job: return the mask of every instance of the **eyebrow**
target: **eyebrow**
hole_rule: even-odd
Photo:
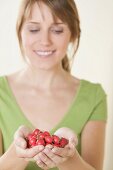
[[[32,24],[39,25],[40,23],[41,22],[30,21],[26,24]],[[56,23],[52,23],[52,25],[64,25],[64,23],[62,22],[54,22]]]

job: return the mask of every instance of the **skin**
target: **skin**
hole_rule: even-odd
[[[66,53],[70,40],[71,36],[71,33],[67,25],[63,23],[60,19],[57,19],[57,23],[55,24],[52,16],[50,11],[45,5],[41,3],[41,7],[42,13],[40,10],[37,4],[34,5],[33,8],[31,16],[28,20],[26,20],[23,26],[22,32],[21,34],[22,38],[22,42],[24,49],[24,51],[29,61],[31,67],[33,67],[33,71],[35,68],[47,70],[52,69],[52,71],[59,68],[56,67],[61,67],[61,61],[64,57]],[[36,51],[47,51],[55,51],[52,56],[46,59],[38,57],[38,56],[36,53]]]
[[[74,133],[71,129],[68,129],[68,130],[64,128],[63,130],[59,129],[55,134],[59,136],[63,136],[62,135],[68,139],[69,139],[69,145],[68,145],[64,148],[58,148],[50,146],[43,148],[42,147],[43,151],[38,154],[37,155],[35,150],[34,153],[31,148],[32,154],[28,149],[24,149],[26,148],[26,143],[24,139],[25,138],[25,134],[28,130],[27,128],[22,126],[15,134],[15,145],[19,154],[20,157],[25,157],[25,159],[30,160],[35,160],[38,166],[42,168],[43,169],[47,169],[52,168],[57,166],[59,169],[63,170],[67,170],[70,168],[74,170],[75,167],[80,170],[102,170],[103,161],[104,149],[105,128],[105,123],[101,121],[89,121],[86,125],[82,133],[82,143],[81,141],[82,146],[82,150],[81,157],[79,154],[75,148],[75,147],[77,143],[76,135]],[[20,135],[20,131],[22,132]],[[98,142],[98,147],[97,145]]]
[[[71,38],[71,33],[67,25],[63,23],[58,19],[56,24],[55,24],[49,8],[42,3],[41,6],[41,12],[39,8],[35,3],[32,10],[32,17],[26,20],[23,26],[21,34],[23,47],[26,60],[27,58],[27,66],[23,70],[11,75],[7,77],[9,84],[12,90],[21,109],[25,115],[31,122],[34,126],[40,129],[49,131],[60,122],[67,112],[70,106],[70,101],[72,101],[78,89],[80,84],[80,80],[72,76],[68,73],[64,71],[61,65],[61,61],[65,55]],[[76,135],[71,129],[60,129],[60,134],[57,130],[56,132],[59,136],[62,135],[68,139],[69,139],[69,144],[64,148],[54,148],[50,145],[44,148],[41,146],[37,146],[33,148],[29,149],[26,148],[26,143],[25,138],[30,131],[27,127],[21,126],[16,132],[14,138],[14,143],[10,146],[8,150],[0,159],[0,165],[4,170],[8,169],[14,169],[16,164],[19,170],[24,170],[29,160],[35,161],[40,168],[44,169],[48,169],[52,167],[57,167],[61,170],[75,170],[75,166],[79,170],[102,170],[104,150],[105,126],[105,122],[101,121],[89,121],[84,128],[82,135],[81,147],[82,151],[81,156],[79,154],[76,149],[77,140]],[[52,55],[46,58],[40,57],[37,51],[43,51],[53,51]],[[9,160],[8,164],[4,166],[4,161]],[[2,148],[1,137],[0,139],[0,150]],[[39,118],[36,121],[36,115]]]

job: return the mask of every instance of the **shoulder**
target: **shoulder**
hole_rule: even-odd
[[[4,75],[0,76],[0,99],[6,99],[8,97],[9,93],[9,80],[12,76],[14,74],[9,74],[11,75]]]
[[[87,102],[87,107],[91,107],[91,106],[93,107],[99,103],[103,100],[106,99],[106,95],[107,96],[105,91],[101,83],[95,82],[90,81],[85,79],[81,79],[80,81],[79,94],[78,92],[79,100],[77,100],[81,103],[85,103],[86,104]]]
[[[83,90],[87,93],[92,94],[98,95],[98,97],[101,96],[99,97],[103,97],[107,95],[102,85],[103,84],[96,82],[98,83],[93,82],[83,79],[81,79],[82,85]]]
[[[107,120],[107,99],[106,97],[107,95],[102,85],[102,84],[97,82],[97,83],[85,80],[81,80],[83,81],[82,90],[81,90],[82,92],[81,97],[83,102],[85,101],[86,106],[87,104],[87,108],[89,108],[90,118],[89,120]]]
[[[10,74],[8,75],[1,75],[0,78],[0,89],[2,86],[3,88],[5,84],[7,80],[8,79],[12,79],[10,78],[14,77],[15,74]],[[16,77],[16,76],[15,75],[15,77]]]
[[[19,76],[21,71],[19,71],[9,74],[0,76],[0,88],[5,86],[7,83],[12,82],[16,82],[16,80],[17,80]]]
[[[6,76],[0,76],[0,105],[1,107],[1,105],[5,99],[5,102],[8,96],[8,92],[7,83]],[[0,108],[0,109],[1,109],[2,108]]]
[[[87,96],[91,97],[92,95],[92,97],[96,96],[94,97],[98,96],[98,98],[101,97],[99,98],[106,96],[107,96],[107,94],[104,88],[103,89],[103,85],[99,82],[94,82],[89,80],[77,78],[73,76],[72,77],[75,82],[75,85],[78,84],[78,88],[79,90],[81,95],[83,96]]]
[[[5,80],[6,77],[4,76],[0,76],[0,89],[3,89],[4,88]]]

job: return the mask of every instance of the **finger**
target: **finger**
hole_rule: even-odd
[[[45,153],[50,159],[51,160],[54,162],[54,166],[60,163],[65,161],[67,158],[64,158],[60,156],[53,153],[52,150],[51,150],[47,148],[46,147],[43,151],[43,153]]]
[[[54,148],[54,146],[50,144],[49,144],[45,146],[45,148],[49,148],[50,149]]]
[[[32,148],[27,149],[23,149],[17,146],[16,149],[18,157],[25,158],[32,158],[39,153],[44,149],[44,146],[40,145],[38,146],[36,146]]]
[[[34,162],[36,161],[32,158],[24,158],[25,161],[30,162]]]
[[[69,144],[74,144],[72,145],[77,146],[78,142],[78,139],[76,135],[74,138],[70,138],[69,140]]]
[[[67,147],[63,148],[54,147],[52,150],[53,153],[65,158],[66,157],[72,157],[73,156],[75,152],[75,148],[73,144],[71,147]]]
[[[59,128],[54,134],[60,137],[62,137],[67,138],[70,142],[70,140],[74,140],[72,141],[75,142],[77,144],[78,139],[76,134],[75,131],[72,130],[72,129],[65,127],[61,127],[63,128]]]
[[[41,161],[47,166],[45,167],[52,168],[56,166],[56,164],[43,152],[40,153],[34,157],[34,159],[36,162],[39,161],[38,163]]]
[[[38,157],[37,161],[36,162],[37,165],[41,168],[45,170],[48,170],[49,169],[45,163],[41,161],[42,160]]]
[[[31,131],[29,128],[23,125],[21,125],[17,130],[15,133],[14,138],[23,137],[23,138],[27,137],[27,136]]]
[[[25,139],[21,137],[16,138],[14,139],[14,143],[15,145],[24,149],[28,148],[27,147],[27,143]]]
[[[15,133],[14,138],[14,143],[19,146],[23,148],[26,148],[27,147],[27,143],[25,139],[30,132],[30,129],[22,125],[22,127],[21,125]]]

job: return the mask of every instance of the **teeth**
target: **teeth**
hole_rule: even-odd
[[[54,52],[52,51],[36,51],[37,54],[41,56],[47,56],[52,54]]]

